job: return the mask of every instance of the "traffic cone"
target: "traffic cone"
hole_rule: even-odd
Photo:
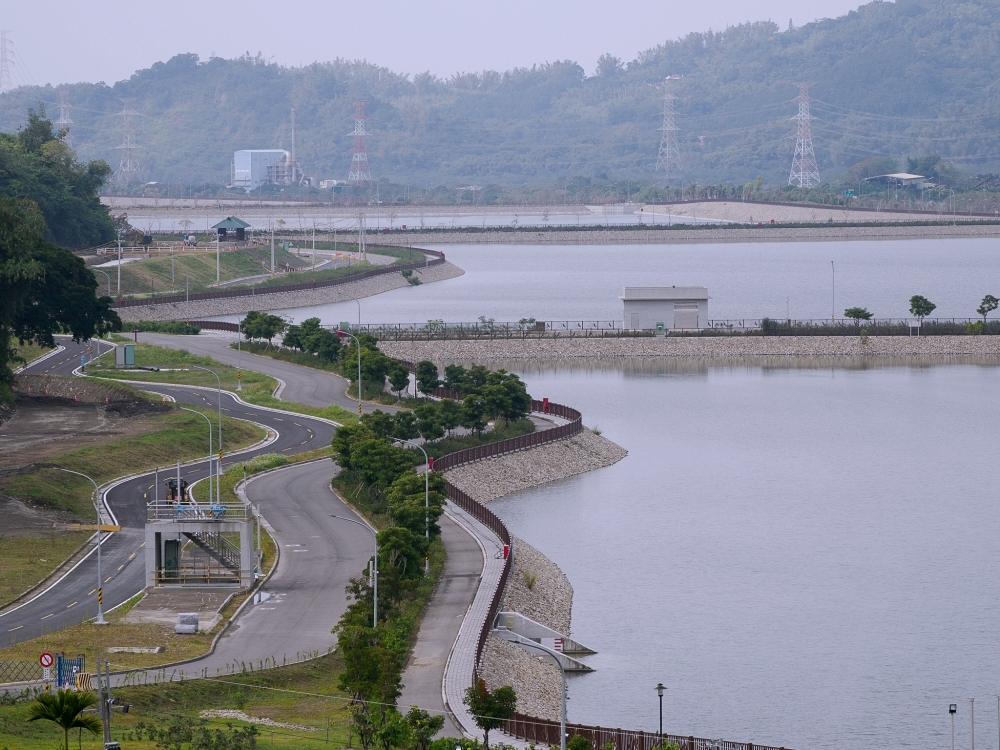
[[[107,405],[109,404],[109,400],[107,396],[105,398],[105,405]]]
[[[73,401],[74,401],[75,403],[79,401],[78,400],[77,395],[74,393]]]

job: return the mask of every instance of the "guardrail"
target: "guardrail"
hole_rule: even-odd
[[[661,743],[676,744],[683,750],[787,750],[771,746],[748,743],[742,743],[668,734],[660,735],[656,733],[566,723],[567,735],[580,735],[589,740],[594,748],[611,748],[615,750],[655,750]],[[535,744],[553,747],[560,745],[560,722],[535,718],[516,713],[506,724],[503,731],[518,738]]]
[[[445,255],[442,251],[420,249],[419,251],[435,258],[424,262],[405,264],[396,264],[343,277],[305,283],[274,286],[265,286],[190,294],[155,296],[140,299],[118,300],[110,306],[115,309],[130,307],[180,303],[184,302],[256,296],[337,286],[390,273],[396,273],[406,270],[416,270],[445,263]]]
[[[147,505],[147,521],[196,521],[201,522],[208,521],[245,520],[252,517],[249,505],[241,503],[225,504],[151,503]]]

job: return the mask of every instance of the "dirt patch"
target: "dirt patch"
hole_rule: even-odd
[[[16,498],[0,495],[0,515],[4,520],[4,528],[0,540],[28,537],[41,537],[47,535],[61,535],[65,533],[62,529],[64,524],[86,522],[95,523],[93,518],[82,518],[70,512],[39,508]]]
[[[0,473],[19,473],[54,457],[82,448],[101,444],[116,439],[145,433],[155,429],[155,425],[133,418],[142,414],[170,409],[155,403],[119,401],[108,405],[83,402],[61,397],[19,393],[13,417],[0,425]]]

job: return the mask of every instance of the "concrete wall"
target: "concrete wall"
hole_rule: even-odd
[[[656,324],[662,322],[667,330],[675,328],[675,307],[678,303],[682,305],[697,304],[698,314],[697,327],[702,328],[707,327],[708,313],[708,300],[623,300],[624,312],[624,328],[632,330],[650,330],[656,328]],[[633,326],[633,316],[637,316],[637,323]]]

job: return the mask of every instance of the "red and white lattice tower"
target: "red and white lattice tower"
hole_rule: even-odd
[[[367,102],[363,101],[355,101],[355,113],[354,146],[350,171],[348,177],[348,184],[357,185],[366,185],[370,187],[373,183],[368,160],[368,154],[365,141],[366,135],[366,118],[364,108]]]
[[[11,68],[13,65],[13,46],[11,40],[7,39],[7,30],[0,30],[0,94],[6,93],[13,89],[13,85],[11,73]]]
[[[813,100],[809,95],[809,89],[814,83],[800,83],[795,84],[799,89],[799,96],[792,101],[797,102],[799,106],[798,114],[790,119],[798,121],[798,126],[795,149],[788,184],[804,188],[810,188],[820,183],[820,177],[814,151],[810,124],[813,117],[810,113],[809,105]]]
[[[130,185],[133,181],[137,182],[141,181],[141,170],[138,155],[139,148],[136,137],[138,130],[138,123],[139,113],[133,108],[134,100],[130,98],[122,98],[123,108],[119,115],[122,119],[122,132],[123,138],[122,145],[117,147],[121,152],[120,164],[113,176],[113,181],[118,184],[126,186]]]

